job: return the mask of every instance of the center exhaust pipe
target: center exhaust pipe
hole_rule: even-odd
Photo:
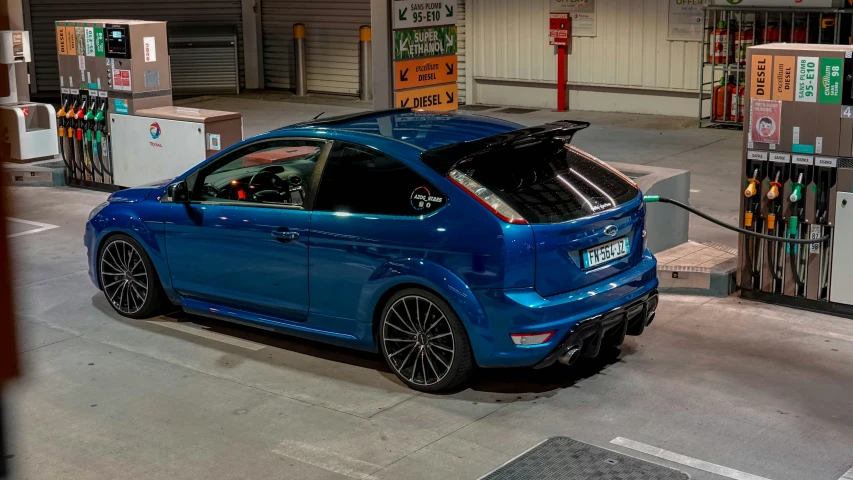
[[[580,356],[581,349],[580,346],[574,345],[569,348],[565,353],[558,358],[559,362],[565,365],[572,365]]]

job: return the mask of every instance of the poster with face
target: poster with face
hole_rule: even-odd
[[[781,113],[782,101],[756,99],[752,99],[751,104],[750,127],[750,136],[749,141],[762,143],[777,144],[780,142],[781,134]]]

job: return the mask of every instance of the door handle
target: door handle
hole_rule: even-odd
[[[277,230],[272,232],[271,233],[272,237],[281,242],[286,243],[290,242],[299,238],[299,233],[285,230]]]

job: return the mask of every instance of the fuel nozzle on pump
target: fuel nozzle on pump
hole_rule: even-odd
[[[75,155],[81,170],[81,178],[87,180],[91,180],[88,175],[90,162],[88,156],[84,143],[85,116],[86,116],[87,99],[84,98],[74,117],[74,124],[75,128],[74,143]]]
[[[749,184],[744,192],[744,195],[746,198],[750,198],[754,196],[758,193],[758,185],[760,185],[760,181],[757,177],[759,176],[759,169],[755,168],[754,172],[752,177],[748,179]]]
[[[65,129],[67,110],[70,106],[70,97],[64,96],[62,100],[62,104],[56,115],[57,122],[58,144],[59,155],[66,167],[66,175],[69,179],[72,174],[72,165],[69,160],[66,149],[66,127]]]
[[[75,125],[76,110],[79,106],[79,96],[71,102],[71,106],[67,109],[64,124],[66,129],[65,150],[71,172],[70,177],[72,179],[78,178],[78,159],[74,141],[75,133]]]

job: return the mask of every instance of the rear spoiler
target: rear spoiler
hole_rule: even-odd
[[[504,149],[517,148],[552,140],[559,140],[565,143],[570,142],[575,133],[590,126],[589,122],[563,120],[538,126],[525,128],[475,140],[440,147],[426,151],[421,154],[421,160],[441,175],[447,175],[460,162],[473,156]]]

